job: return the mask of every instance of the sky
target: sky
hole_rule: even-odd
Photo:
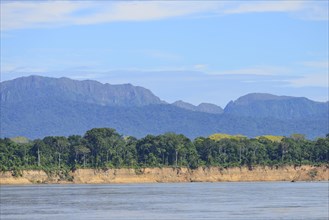
[[[258,92],[303,97],[318,101],[328,101],[329,20],[327,0],[301,1],[296,0],[286,1],[279,0],[273,1],[89,1],[11,1],[1,0],[1,82],[23,76],[36,75],[55,77],[67,77],[78,80],[91,79],[104,83],[117,84],[129,83],[149,89],[161,99],[170,103],[181,100],[197,105],[203,102],[213,103],[225,107],[228,102],[248,93]]]

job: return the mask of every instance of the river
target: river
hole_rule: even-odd
[[[29,185],[1,186],[1,220],[10,219],[44,219],[48,220],[55,219],[101,219],[130,220],[147,219],[151,220],[172,219],[180,220],[207,219],[322,219],[328,220],[328,182],[236,182],[232,183],[226,182],[218,183],[168,183],[146,184],[122,184],[100,185]]]

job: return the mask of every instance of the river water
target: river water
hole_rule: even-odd
[[[103,219],[130,220],[147,219],[151,220],[172,219],[182,220],[205,219],[306,219],[328,219],[328,182],[239,182],[237,183],[168,183],[146,184],[122,184],[100,185],[36,185],[14,186],[1,186],[1,220],[10,219],[44,219],[48,220],[55,219]]]

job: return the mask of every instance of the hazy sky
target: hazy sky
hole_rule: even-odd
[[[328,0],[302,1],[148,1],[1,1],[1,81],[8,80],[21,76],[36,75],[59,77],[63,76],[75,79],[92,79],[111,84],[130,83],[148,88],[162,99],[168,102],[182,100],[195,104],[210,102],[225,107],[228,101],[236,99],[240,96],[252,92],[263,92],[281,95],[303,96],[320,101],[328,100]]]

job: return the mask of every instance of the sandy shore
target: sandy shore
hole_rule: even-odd
[[[79,169],[68,174],[71,176],[71,181],[64,180],[57,175],[49,176],[43,171],[30,170],[22,171],[22,177],[14,177],[11,172],[4,172],[0,174],[0,184],[14,184],[61,183],[92,184],[128,183],[145,183],[168,182],[227,182],[250,181],[328,181],[329,175],[329,171],[327,166],[314,167],[312,166],[301,166],[299,167],[289,166],[276,168],[264,167],[256,167],[250,170],[246,167],[228,168],[227,169],[218,167],[200,168],[193,170],[186,168],[145,168],[140,170],[123,168],[119,169],[98,170],[90,169]]]

